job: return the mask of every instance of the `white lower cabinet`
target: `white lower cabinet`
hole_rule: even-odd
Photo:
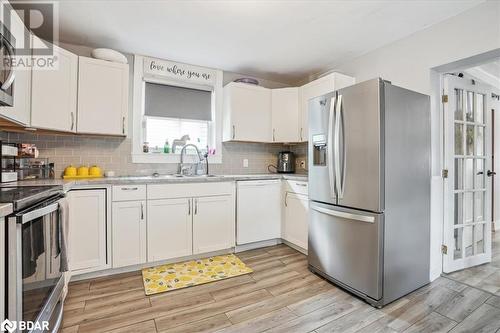
[[[224,196],[200,197],[193,199],[194,206],[193,213],[193,253],[195,254],[220,250],[230,248],[234,246],[234,223],[233,204],[234,197],[229,194]]]
[[[192,198],[181,198],[178,199],[149,200],[147,208],[148,212],[147,231],[147,238],[148,262],[163,260],[190,255],[192,254],[192,221],[191,212]]]
[[[106,221],[106,190],[102,189],[94,190],[76,190],[68,192],[67,196],[69,203],[69,253],[70,267],[74,274],[80,272],[87,272],[102,269],[107,264],[106,255],[106,230],[107,226]]]
[[[285,214],[283,236],[285,240],[302,248],[307,250],[308,242],[308,197],[304,195],[287,192],[285,195]]]
[[[113,202],[112,207],[112,249],[113,267],[121,267],[131,265],[140,264],[146,262],[146,207],[146,201],[124,201],[122,202]]]

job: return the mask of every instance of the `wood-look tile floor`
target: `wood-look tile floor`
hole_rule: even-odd
[[[491,263],[486,264],[462,270],[446,275],[449,278],[494,294],[500,297],[500,232],[498,231],[492,234],[492,259]]]
[[[251,274],[148,297],[144,293],[140,271],[131,273],[72,283],[65,304],[62,332],[110,332],[114,333],[187,332],[287,332],[344,332],[496,332],[500,331],[500,297],[443,277],[380,310],[372,307],[308,271],[306,257],[285,245],[271,247],[239,253],[239,257],[255,271]]]

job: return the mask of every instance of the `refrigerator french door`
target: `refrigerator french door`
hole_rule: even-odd
[[[360,296],[375,306],[382,306],[429,282],[430,217],[430,116],[428,96],[395,86],[381,79],[373,79],[309,100],[309,192],[310,204],[309,227],[309,267],[315,272]]]

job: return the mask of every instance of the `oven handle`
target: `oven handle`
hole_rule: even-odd
[[[31,211],[25,213],[21,213],[17,215],[18,221],[22,224],[26,223],[35,219],[51,213],[58,210],[59,206],[59,205],[58,201],[47,206]]]
[[[52,333],[57,333],[62,323],[63,315],[63,307],[64,309],[63,303],[61,300],[56,307],[56,311],[58,312],[57,319],[51,332]]]

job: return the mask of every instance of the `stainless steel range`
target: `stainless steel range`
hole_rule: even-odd
[[[0,202],[9,202],[13,204],[14,213],[6,217],[7,239],[7,318],[11,321],[16,321],[19,332],[57,332],[62,319],[62,304],[61,297],[64,286],[64,281],[61,269],[61,228],[59,212],[59,201],[64,195],[61,186],[16,186],[16,187],[0,187]],[[24,329],[20,328],[20,321],[38,323]],[[48,330],[43,327],[48,326]]]

